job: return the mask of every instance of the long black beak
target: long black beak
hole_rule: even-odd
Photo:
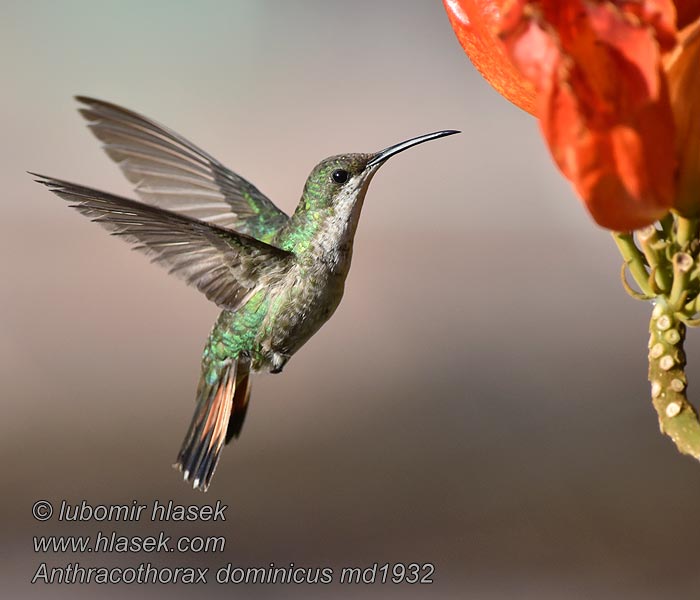
[[[389,147],[375,154],[373,158],[367,163],[366,168],[372,168],[381,164],[394,155],[416,145],[439,138],[460,133],[460,131],[454,130],[445,130],[423,135],[402,142]]]

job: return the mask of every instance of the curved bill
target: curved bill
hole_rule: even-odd
[[[457,134],[462,132],[455,130],[443,130],[416,137],[389,147],[379,152],[367,163],[366,167],[371,168],[380,165],[390,157],[407,149],[416,145],[442,137]]]

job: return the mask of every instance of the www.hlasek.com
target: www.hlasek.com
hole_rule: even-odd
[[[211,581],[221,584],[327,584],[335,582],[349,584],[400,583],[415,584],[433,584],[434,566],[430,563],[374,563],[360,567],[355,566],[342,568],[299,566],[292,562],[282,567],[272,562],[265,566],[238,566],[228,562],[217,568],[180,566],[157,566],[149,562],[142,562],[135,566],[120,567],[84,565],[77,561],[70,561],[59,566],[49,566],[45,561],[39,564],[31,579],[31,584],[167,584],[172,583],[199,584]],[[226,537],[221,535],[199,536],[184,535],[172,536],[161,531],[154,535],[123,535],[114,530],[108,531],[101,528],[96,535],[53,535],[33,537],[34,551],[38,553],[153,553],[221,553],[225,551]],[[171,501],[163,503],[156,500],[151,504],[140,504],[135,500],[128,504],[92,505],[84,501],[73,505],[62,499],[54,512],[54,504],[46,500],[37,500],[32,507],[33,517],[38,521],[50,521],[53,517],[60,522],[89,522],[104,523],[148,521],[152,522],[225,521],[227,506],[218,501],[213,505],[179,505]]]

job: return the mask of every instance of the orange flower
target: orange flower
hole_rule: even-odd
[[[673,207],[687,216],[700,215],[700,2],[696,0],[567,0],[443,0],[452,24],[467,54],[490,83],[511,101],[537,116],[555,162],[585,202],[594,219],[602,226],[619,232],[643,227],[664,216]]]

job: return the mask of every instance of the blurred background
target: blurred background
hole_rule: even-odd
[[[3,233],[0,237],[0,345],[1,449],[6,461],[2,497],[1,580],[8,598],[179,598],[203,591],[215,598],[472,598],[477,599],[698,598],[700,468],[659,434],[645,379],[648,306],[627,298],[619,283],[620,259],[608,233],[596,227],[552,165],[533,119],[498,96],[474,71],[454,37],[441,3],[416,0],[121,2],[4,0],[0,25]],[[320,158],[340,152],[373,150],[442,127],[462,129],[464,134],[421,146],[392,159],[374,179],[365,204],[344,301],[330,322],[293,358],[281,376],[257,376],[243,436],[225,451],[213,485],[206,497],[189,489],[171,467],[191,417],[200,353],[218,310],[201,296],[77,214],[26,175],[28,169],[132,196],[129,186],[75,113],[74,94],[93,95],[142,112],[173,128],[255,183],[287,212],[294,210],[307,174]],[[375,562],[430,562],[436,566],[432,586],[320,586],[208,585],[206,589],[171,585],[51,586],[28,583],[42,560],[50,567],[78,561],[82,566],[223,566],[369,566]],[[35,522],[30,507],[39,499],[100,504],[164,501],[229,504],[226,523],[135,524]],[[225,535],[226,550],[215,554],[34,554],[32,535],[95,534],[100,531],[124,534]],[[691,399],[700,378],[700,335],[689,332]]]

